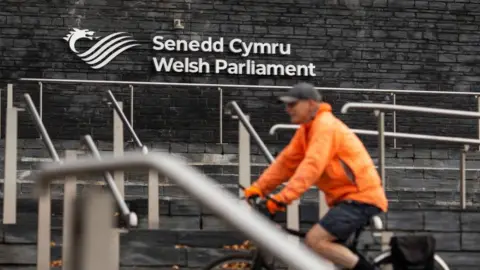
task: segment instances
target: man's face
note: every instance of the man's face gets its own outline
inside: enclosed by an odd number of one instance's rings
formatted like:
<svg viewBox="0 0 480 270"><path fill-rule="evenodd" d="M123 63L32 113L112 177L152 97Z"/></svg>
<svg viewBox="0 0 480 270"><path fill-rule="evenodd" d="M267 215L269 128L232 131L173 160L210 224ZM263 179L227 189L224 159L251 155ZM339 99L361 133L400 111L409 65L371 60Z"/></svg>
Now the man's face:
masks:
<svg viewBox="0 0 480 270"><path fill-rule="evenodd" d="M286 110L290 117L293 124L301 124L305 122L309 121L312 115L312 111L315 104L315 102L314 101L306 100L299 100L299 101L288 103L286 105Z"/></svg>

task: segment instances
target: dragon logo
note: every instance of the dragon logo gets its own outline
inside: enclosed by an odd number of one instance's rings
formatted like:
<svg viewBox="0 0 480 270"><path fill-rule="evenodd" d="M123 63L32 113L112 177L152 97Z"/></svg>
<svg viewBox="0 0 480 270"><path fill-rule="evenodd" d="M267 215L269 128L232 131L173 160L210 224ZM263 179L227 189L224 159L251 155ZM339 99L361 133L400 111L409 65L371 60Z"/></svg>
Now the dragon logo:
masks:
<svg viewBox="0 0 480 270"><path fill-rule="evenodd" d="M77 54L78 57L88 64L94 69L99 69L106 65L116 57L116 56L132 47L140 46L136 40L134 40L132 36L124 32L119 32L111 34L102 38L94 36L95 32L85 29L72 28L74 30L63 38L68 43L70 50ZM81 39L86 39L90 40L97 39L98 41L88 50L80 53L75 46L76 42Z"/></svg>

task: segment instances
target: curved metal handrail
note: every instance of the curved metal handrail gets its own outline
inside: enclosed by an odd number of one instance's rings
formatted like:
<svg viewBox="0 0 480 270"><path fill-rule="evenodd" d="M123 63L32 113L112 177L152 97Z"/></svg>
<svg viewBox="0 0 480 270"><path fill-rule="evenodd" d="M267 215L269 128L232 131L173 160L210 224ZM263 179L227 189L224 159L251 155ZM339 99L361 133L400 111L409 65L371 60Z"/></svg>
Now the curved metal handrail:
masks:
<svg viewBox="0 0 480 270"><path fill-rule="evenodd" d="M134 130L132 126L126 117L124 113L120 107L116 99L111 90L108 90L107 92L111 103L112 103L114 109L119 116L124 125L128 128L127 129L133 138L134 141L139 148L141 148L143 154L148 154L148 148L141 141Z"/></svg>
<svg viewBox="0 0 480 270"><path fill-rule="evenodd" d="M476 112L456 110L436 108L432 108L416 106L399 105L395 105L379 103L369 103L349 102L342 106L341 113L346 114L349 109L365 109L382 110L397 111L416 112L420 112L432 114L438 114L454 116L459 116L475 118L480 118L480 113Z"/></svg>
<svg viewBox="0 0 480 270"><path fill-rule="evenodd" d="M252 211L250 207L240 201L230 193L215 185L215 181L188 165L183 161L169 154L158 153L146 155L132 153L119 158L111 158L100 160L90 158L73 162L65 162L61 164L46 164L42 166L42 170L36 176L40 199L47 194L49 185L55 179L60 179L68 175L132 169L146 169L155 170L173 180L187 192L213 211L217 216L222 217L230 224L244 233L248 237L255 241L260 246L268 250L274 255L296 269L302 270L323 269L328 269L329 264L302 244L294 245L288 239L286 234L259 213Z"/></svg>

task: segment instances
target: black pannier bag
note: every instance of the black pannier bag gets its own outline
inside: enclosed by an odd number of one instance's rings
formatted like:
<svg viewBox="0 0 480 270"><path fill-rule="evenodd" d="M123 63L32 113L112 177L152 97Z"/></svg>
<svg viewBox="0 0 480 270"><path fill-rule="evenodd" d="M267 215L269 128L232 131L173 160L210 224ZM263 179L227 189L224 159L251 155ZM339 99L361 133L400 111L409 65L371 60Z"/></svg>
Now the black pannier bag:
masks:
<svg viewBox="0 0 480 270"><path fill-rule="evenodd" d="M392 237L390 242L392 263L394 270L435 270L435 262L434 258L435 252L435 237L428 235L413 235L409 236L396 236Z"/></svg>

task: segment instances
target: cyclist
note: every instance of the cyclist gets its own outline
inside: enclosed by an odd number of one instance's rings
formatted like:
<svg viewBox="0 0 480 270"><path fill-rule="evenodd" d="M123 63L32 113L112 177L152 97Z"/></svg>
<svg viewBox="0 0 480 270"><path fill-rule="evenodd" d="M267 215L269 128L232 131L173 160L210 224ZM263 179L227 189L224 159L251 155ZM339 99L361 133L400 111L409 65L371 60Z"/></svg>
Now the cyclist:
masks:
<svg viewBox="0 0 480 270"><path fill-rule="evenodd" d="M357 256L340 243L346 241L349 236L368 222L372 216L387 211L388 203L379 175L371 158L359 138L340 120L332 114L332 108L328 103L322 102L321 96L312 85L305 83L300 83L293 86L286 95L279 98L286 106L286 110L294 124L301 124L290 142L271 165L265 170L257 181L245 190L245 198L256 196L264 197L271 192L282 183L290 179L283 189L272 197L280 204L268 199L267 205L268 211L273 214L279 211L285 211L285 206L297 199L313 185L323 191L330 209L323 218L308 231L305 241L308 246L325 258L348 269L361 270L371 270L376 268L364 258Z"/></svg>

